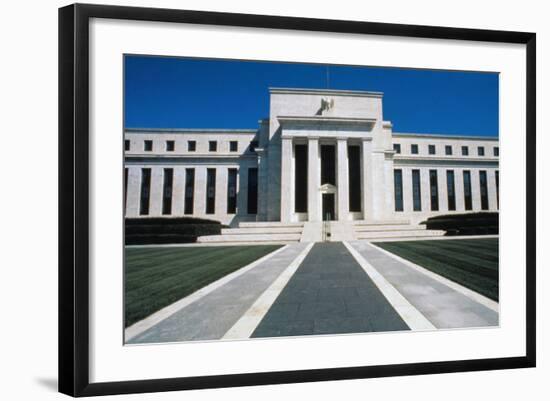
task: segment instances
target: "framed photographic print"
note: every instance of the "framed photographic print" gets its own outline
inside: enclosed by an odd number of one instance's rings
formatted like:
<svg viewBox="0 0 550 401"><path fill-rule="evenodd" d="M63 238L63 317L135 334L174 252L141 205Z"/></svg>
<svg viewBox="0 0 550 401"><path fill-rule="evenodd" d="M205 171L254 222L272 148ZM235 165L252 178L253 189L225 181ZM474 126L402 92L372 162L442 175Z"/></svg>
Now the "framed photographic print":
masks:
<svg viewBox="0 0 550 401"><path fill-rule="evenodd" d="M83 396L529 367L535 366L535 33L529 33L271 16L77 4L59 9L59 212L59 390L65 394Z"/></svg>

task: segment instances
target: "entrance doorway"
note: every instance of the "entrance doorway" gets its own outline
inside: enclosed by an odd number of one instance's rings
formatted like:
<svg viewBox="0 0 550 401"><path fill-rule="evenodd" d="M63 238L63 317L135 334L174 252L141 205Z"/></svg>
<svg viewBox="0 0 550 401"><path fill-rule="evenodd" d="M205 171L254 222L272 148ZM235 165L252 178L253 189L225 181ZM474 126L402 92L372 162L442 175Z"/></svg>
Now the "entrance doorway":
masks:
<svg viewBox="0 0 550 401"><path fill-rule="evenodd" d="M330 221L335 220L335 194L333 193L323 193L322 196L322 217L323 221Z"/></svg>

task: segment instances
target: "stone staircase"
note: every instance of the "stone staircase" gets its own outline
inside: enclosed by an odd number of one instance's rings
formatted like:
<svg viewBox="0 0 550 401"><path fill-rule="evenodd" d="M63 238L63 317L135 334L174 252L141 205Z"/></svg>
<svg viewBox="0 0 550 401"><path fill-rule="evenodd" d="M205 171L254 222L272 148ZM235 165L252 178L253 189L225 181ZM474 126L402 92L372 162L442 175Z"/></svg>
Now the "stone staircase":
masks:
<svg viewBox="0 0 550 401"><path fill-rule="evenodd" d="M252 243L257 244L280 243L292 243L299 242L302 236L304 223L300 222L294 223L268 222L241 222L237 228L230 228L222 229L220 235L216 235L202 236L197 238L197 243L227 244Z"/></svg>
<svg viewBox="0 0 550 401"><path fill-rule="evenodd" d="M368 221L364 220L353 221L353 226L355 233L355 238L359 240L397 239L428 238L444 236L445 231L441 230L427 230L425 225L411 225L408 220Z"/></svg>
<svg viewBox="0 0 550 401"><path fill-rule="evenodd" d="M220 235L212 235L197 237L197 243L220 244L263 244L274 243L283 244L301 242L318 242L323 241L323 227L328 227L330 233L327 237L327 241L370 240L428 238L444 236L445 232L441 230L427 230L425 225L411 225L409 220L381 220L377 221L357 220L358 221L338 222L332 221L327 225L322 222L297 222L293 223L271 222L241 222L238 227L222 229Z"/></svg>

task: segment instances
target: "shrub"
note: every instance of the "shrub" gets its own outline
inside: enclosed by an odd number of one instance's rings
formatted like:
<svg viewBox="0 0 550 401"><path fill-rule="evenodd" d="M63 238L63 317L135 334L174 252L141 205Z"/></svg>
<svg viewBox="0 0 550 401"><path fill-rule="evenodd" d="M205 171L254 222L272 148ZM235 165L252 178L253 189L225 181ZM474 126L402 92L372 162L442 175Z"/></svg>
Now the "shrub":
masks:
<svg viewBox="0 0 550 401"><path fill-rule="evenodd" d="M421 223L426 225L428 229L441 230L445 230L447 236L458 235L475 235L498 234L499 230L499 214L495 212L482 212L480 213L454 214L450 215L444 215L432 217Z"/></svg>
<svg viewBox="0 0 550 401"><path fill-rule="evenodd" d="M181 218L129 218L125 219L125 241L126 245L140 244L158 244L181 243L189 243L196 242L197 237L205 235L216 235L221 233L222 225L217 221L212 220L187 217Z"/></svg>

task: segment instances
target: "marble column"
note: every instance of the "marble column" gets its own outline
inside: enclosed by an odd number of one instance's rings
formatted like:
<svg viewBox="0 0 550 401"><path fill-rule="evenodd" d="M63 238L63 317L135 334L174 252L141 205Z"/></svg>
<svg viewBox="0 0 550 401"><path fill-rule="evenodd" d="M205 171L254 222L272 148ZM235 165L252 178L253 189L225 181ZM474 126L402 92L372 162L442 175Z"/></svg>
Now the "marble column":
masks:
<svg viewBox="0 0 550 401"><path fill-rule="evenodd" d="M448 194L449 194L447 182L447 168L438 168L438 175L439 197L439 206L441 211L449 212L449 199ZM456 207L456 189L455 190L455 209ZM456 187L456 183L454 187Z"/></svg>
<svg viewBox="0 0 550 401"><path fill-rule="evenodd" d="M349 217L349 174L347 138L337 138L337 193L338 197L337 206L337 219L341 221L347 221Z"/></svg>
<svg viewBox="0 0 550 401"><path fill-rule="evenodd" d="M399 167L402 171L403 195L404 216L409 215L413 213L413 201L412 178L412 171L410 167L401 166Z"/></svg>
<svg viewBox="0 0 550 401"><path fill-rule="evenodd" d="M385 196L384 209L383 207L382 214L383 218L392 218L395 212L394 184L394 170L393 151L391 152L385 152L384 159L384 182L383 184L386 189L384 192Z"/></svg>
<svg viewBox="0 0 550 401"><path fill-rule="evenodd" d="M463 173L463 169L461 168L454 169L455 186L456 208L456 212L464 212L465 210L464 184Z"/></svg>
<svg viewBox="0 0 550 401"><path fill-rule="evenodd" d="M481 211L481 193L480 188L479 169L470 169L471 178L472 198L472 207L473 211Z"/></svg>
<svg viewBox="0 0 550 401"><path fill-rule="evenodd" d="M127 167L128 169L127 195L126 196L126 217L139 217L139 212L141 189L141 166L130 166Z"/></svg>
<svg viewBox="0 0 550 401"><path fill-rule="evenodd" d="M257 221L263 221L267 220L268 185L267 166L267 151L263 148L257 148L256 152L258 156L258 210Z"/></svg>
<svg viewBox="0 0 550 401"><path fill-rule="evenodd" d="M197 165L195 168L195 178L194 195L193 216L206 216L206 192L207 170L206 166L202 165Z"/></svg>
<svg viewBox="0 0 550 401"><path fill-rule="evenodd" d="M292 200L291 191L293 191L293 179L291 170L292 164L292 137L282 137L281 156L281 222L290 222L293 210L292 205Z"/></svg>
<svg viewBox="0 0 550 401"><path fill-rule="evenodd" d="M308 140L308 221L321 221L321 205L319 188L320 190L320 170L319 147L319 137L309 137Z"/></svg>
<svg viewBox="0 0 550 401"><path fill-rule="evenodd" d="M239 168L237 174L237 214L240 216L248 216L248 165L245 163L240 163Z"/></svg>
<svg viewBox="0 0 550 401"><path fill-rule="evenodd" d="M184 216L185 175L185 166L176 165L174 166L173 187L173 194L172 215L177 216Z"/></svg>
<svg viewBox="0 0 550 401"><path fill-rule="evenodd" d="M162 215L163 186L164 171L163 167L153 166L151 169L151 180L149 205L149 216L157 217Z"/></svg>
<svg viewBox="0 0 550 401"><path fill-rule="evenodd" d="M373 193L374 189L372 185L372 145L371 138L364 138L361 146L362 160L362 174L361 178L362 186L362 197L363 217L365 220L373 218Z"/></svg>
<svg viewBox="0 0 550 401"><path fill-rule="evenodd" d="M424 167L419 168L414 168L420 171L420 182L421 204L421 212L431 212L431 193L429 171L431 169Z"/></svg>
<svg viewBox="0 0 550 401"><path fill-rule="evenodd" d="M498 211L497 202L497 192L495 172L497 170L491 169L487 169L487 177L488 195L489 211Z"/></svg>
<svg viewBox="0 0 550 401"><path fill-rule="evenodd" d="M224 167L219 167L221 168L216 168L215 203L215 214L218 216L223 216L227 214L227 192L228 172L228 168Z"/></svg>

